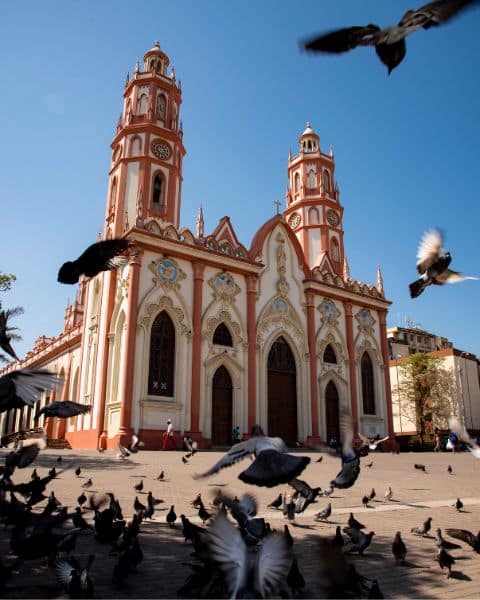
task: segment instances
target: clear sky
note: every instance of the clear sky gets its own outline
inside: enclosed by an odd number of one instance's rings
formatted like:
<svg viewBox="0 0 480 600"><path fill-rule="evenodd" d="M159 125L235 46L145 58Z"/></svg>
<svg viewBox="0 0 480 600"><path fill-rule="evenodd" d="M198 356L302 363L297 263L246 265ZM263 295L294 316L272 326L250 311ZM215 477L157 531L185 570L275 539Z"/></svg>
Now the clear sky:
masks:
<svg viewBox="0 0 480 600"><path fill-rule="evenodd" d="M418 300L409 300L408 285L415 277L416 248L423 231L436 225L446 230L446 246L453 253L452 267L470 275L480 275L478 245L480 151L478 40L480 8L474 8L443 27L415 33L407 39L407 57L390 77L371 48L361 48L340 56L311 56L299 51L298 40L326 29L377 22L383 26L395 23L407 9L418 7L414 0L255 0L55 1L0 2L0 71L2 79L0 99L0 198L2 214L0 271L16 273L18 279L12 291L2 296L5 307L24 306L25 314L15 320L24 338L15 347L22 357L39 335L56 336L62 329L66 301L74 298L76 288L56 283L58 268L64 260L76 258L102 231L111 152L110 145L120 111L125 75L158 38L182 82L185 156L181 222L193 229L199 204L204 205L206 233L212 231L222 216L229 215L241 242L248 248L257 229L275 213L274 200L284 201L289 148L296 154L299 136L309 119L319 136L323 152L333 145L344 216L345 246L353 278L374 284L377 264L382 266L386 295L392 302L388 325L402 324L406 315L425 329L450 338L458 348L480 354L478 309L480 281L430 288Z"/></svg>

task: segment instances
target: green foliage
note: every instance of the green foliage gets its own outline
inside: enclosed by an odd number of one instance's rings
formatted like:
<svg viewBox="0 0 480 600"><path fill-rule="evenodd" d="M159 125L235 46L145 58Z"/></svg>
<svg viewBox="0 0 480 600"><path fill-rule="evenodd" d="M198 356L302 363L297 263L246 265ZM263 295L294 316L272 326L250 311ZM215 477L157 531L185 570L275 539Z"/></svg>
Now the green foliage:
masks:
<svg viewBox="0 0 480 600"><path fill-rule="evenodd" d="M0 292L2 292L10 290L13 282L16 281L16 276L13 274L7 274L0 272Z"/></svg>

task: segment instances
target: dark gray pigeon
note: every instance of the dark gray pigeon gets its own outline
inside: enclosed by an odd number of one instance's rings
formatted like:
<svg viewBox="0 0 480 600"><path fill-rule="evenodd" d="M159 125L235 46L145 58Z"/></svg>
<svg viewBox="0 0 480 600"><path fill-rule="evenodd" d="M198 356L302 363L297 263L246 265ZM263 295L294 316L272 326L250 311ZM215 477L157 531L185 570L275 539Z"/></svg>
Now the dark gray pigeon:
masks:
<svg viewBox="0 0 480 600"><path fill-rule="evenodd" d="M401 532L397 531L394 538L392 545L392 552L395 558L396 564L405 564L405 559L407 552L406 546L401 537Z"/></svg>
<svg viewBox="0 0 480 600"><path fill-rule="evenodd" d="M4 412L12 408L22 408L26 405L32 407L40 398L42 392L52 390L61 382L57 375L45 369L35 369L29 370L25 369L10 372L0 378L0 413Z"/></svg>
<svg viewBox="0 0 480 600"><path fill-rule="evenodd" d="M425 536L430 530L431 529L431 525L432 517L428 517L421 526L411 528L411 532L417 535Z"/></svg>
<svg viewBox="0 0 480 600"><path fill-rule="evenodd" d="M47 417L68 418L82 414L88 413L91 409L90 405L81 404L70 401L56 401L50 403L42 408L35 416L36 421L42 414Z"/></svg>
<svg viewBox="0 0 480 600"><path fill-rule="evenodd" d="M318 521L328 521L328 519L331 515L332 511L332 507L331 503L329 503L326 508L315 515L315 520Z"/></svg>
<svg viewBox="0 0 480 600"><path fill-rule="evenodd" d="M430 285L443 285L447 283L456 283L468 279L479 279L476 277L465 276L448 268L452 258L450 252L446 252L443 247L443 238L442 233L438 230L434 229L426 232L422 238L418 249L417 258L417 270L421 277L409 286L411 298L416 298Z"/></svg>
<svg viewBox="0 0 480 600"><path fill-rule="evenodd" d="M287 483L298 476L310 462L310 458L305 456L294 456L287 453L287 447L281 438L265 436L260 426L255 425L250 439L233 445L227 453L205 473L198 475L194 475L194 479L207 477L249 456L256 456L248 468L239 474L239 479L249 484L268 487L273 487L282 483Z"/></svg>
<svg viewBox="0 0 480 600"><path fill-rule="evenodd" d="M351 487L358 478L360 471L360 457L353 447L353 440L354 432L352 415L346 412L342 412L339 417L340 435L342 442L342 469L337 475L335 479L330 482L331 486L343 489Z"/></svg>
<svg viewBox="0 0 480 600"><path fill-rule="evenodd" d="M406 48L405 37L422 28L428 29L445 23L469 5L473 4L478 0L438 0L427 4L415 10L408 10L397 25L381 29L378 25L355 26L332 31L313 38L301 43L301 47L307 51L340 54L361 46L374 46L377 55L381 61L388 69L388 74L402 62L406 54Z"/></svg>

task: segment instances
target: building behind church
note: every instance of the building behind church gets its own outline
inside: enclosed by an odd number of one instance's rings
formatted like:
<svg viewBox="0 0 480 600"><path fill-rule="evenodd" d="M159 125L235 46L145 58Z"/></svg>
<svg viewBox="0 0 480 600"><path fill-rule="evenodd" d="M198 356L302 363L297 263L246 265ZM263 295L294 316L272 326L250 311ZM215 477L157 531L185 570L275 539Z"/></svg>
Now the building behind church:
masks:
<svg viewBox="0 0 480 600"><path fill-rule="evenodd" d="M178 435L188 434L203 447L230 445L235 425L247 436L256 422L270 435L282 436L288 443L314 444L339 438L339 410L351 411L356 430L371 436L393 434L386 319L390 303L385 299L380 269L374 286L351 278L344 248L343 213L333 151L322 152L319 137L309 123L300 136L298 153L287 158L288 187L284 210L259 227L249 247L242 245L228 216L222 217L213 231L206 234L201 210L195 233L180 225L183 159L186 153L180 116L182 91L166 55L157 42L124 85L122 110L113 140L103 238L127 237L133 242L127 267L80 281L75 302L67 307L63 331L57 338L40 337L25 358L4 370L39 367L51 369L62 377L63 385L40 403L69 399L92 406L90 414L65 421L41 419L51 439L65 439L74 448L115 448L119 441L129 441L132 432L138 433L148 449L159 449L167 418L172 419ZM3 434L33 425L32 408L4 413L1 424Z"/></svg>

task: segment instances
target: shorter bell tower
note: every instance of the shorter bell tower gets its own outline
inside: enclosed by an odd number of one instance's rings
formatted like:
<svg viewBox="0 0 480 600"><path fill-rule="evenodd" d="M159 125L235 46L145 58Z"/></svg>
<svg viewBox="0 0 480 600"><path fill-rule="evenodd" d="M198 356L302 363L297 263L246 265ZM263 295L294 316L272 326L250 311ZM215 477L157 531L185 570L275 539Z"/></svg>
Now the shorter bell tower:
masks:
<svg viewBox="0 0 480 600"><path fill-rule="evenodd" d="M118 237L128 228L150 217L179 226L182 182L182 161L186 152L183 143L183 133L179 115L181 100L181 82L177 82L174 69L168 71L169 59L157 43L144 55L143 70L137 61L132 78L128 74L125 82L123 106L111 146L112 155L105 223L105 237Z"/></svg>
<svg viewBox="0 0 480 600"><path fill-rule="evenodd" d="M326 155L320 150L320 139L308 121L306 127L299 139L300 149L296 156L289 155L288 164L288 185L286 199L285 219L295 233L303 249L306 260L310 268L321 265L327 259L333 271L343 277L344 254L343 233L342 225L343 208L340 204L340 194L335 179L335 167L333 149Z"/></svg>

